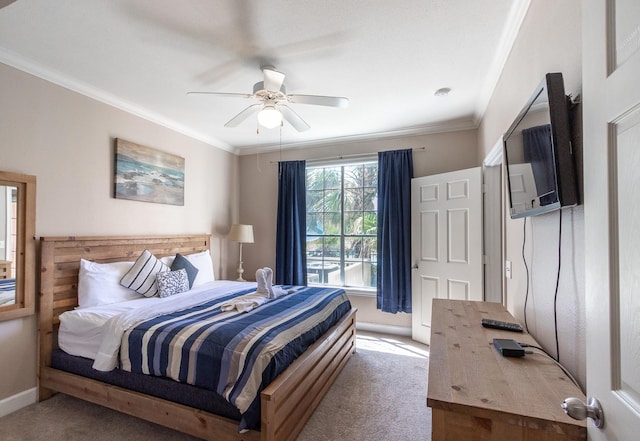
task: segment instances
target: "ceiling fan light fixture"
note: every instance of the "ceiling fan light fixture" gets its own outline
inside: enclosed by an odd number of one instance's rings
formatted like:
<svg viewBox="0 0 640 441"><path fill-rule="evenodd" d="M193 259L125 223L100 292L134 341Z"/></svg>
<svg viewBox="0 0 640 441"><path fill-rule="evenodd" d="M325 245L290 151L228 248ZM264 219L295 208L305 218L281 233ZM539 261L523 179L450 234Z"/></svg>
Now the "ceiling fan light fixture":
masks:
<svg viewBox="0 0 640 441"><path fill-rule="evenodd" d="M303 132L311 128L289 105L295 103L316 105L341 108L346 108L349 104L347 97L292 94L288 96L284 83L285 75L281 72L276 71L273 66L261 66L263 74L263 80L254 84L252 94L220 92L188 92L188 94L203 94L215 96L250 98L254 99L258 102L247 107L224 124L225 127L236 127L251 116L257 115L258 126L269 129L282 126L285 119L297 132Z"/></svg>
<svg viewBox="0 0 640 441"><path fill-rule="evenodd" d="M283 116L281 112L273 105L265 105L263 109L258 113L258 121L261 126L267 128L273 128L277 127L282 124Z"/></svg>

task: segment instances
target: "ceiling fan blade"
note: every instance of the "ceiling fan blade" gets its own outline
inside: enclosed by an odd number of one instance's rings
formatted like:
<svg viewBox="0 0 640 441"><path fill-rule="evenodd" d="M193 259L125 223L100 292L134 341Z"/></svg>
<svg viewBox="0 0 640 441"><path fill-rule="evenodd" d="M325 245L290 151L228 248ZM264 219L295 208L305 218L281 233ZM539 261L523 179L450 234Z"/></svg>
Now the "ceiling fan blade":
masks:
<svg viewBox="0 0 640 441"><path fill-rule="evenodd" d="M246 108L226 123L223 125L226 127L235 127L245 120L250 116L258 111L262 107L262 103L256 103Z"/></svg>
<svg viewBox="0 0 640 441"><path fill-rule="evenodd" d="M271 66L267 66L262 68L264 76L264 88L269 91L280 91L285 79L285 74L277 71Z"/></svg>
<svg viewBox="0 0 640 441"><path fill-rule="evenodd" d="M210 95L224 97L233 97L250 98L254 95L250 94L242 93L231 93L215 92L197 91L193 91L191 92L187 92L187 95L199 95L197 94L206 95Z"/></svg>
<svg viewBox="0 0 640 441"><path fill-rule="evenodd" d="M342 97L325 96L311 95L299 95L293 94L291 95L287 95L288 101L294 103L307 104L320 105L334 107L344 108L348 107L349 103L348 98Z"/></svg>
<svg viewBox="0 0 640 441"><path fill-rule="evenodd" d="M278 105L277 108L282 112L283 116L297 131L301 132L310 129L310 127L299 115L286 105Z"/></svg>

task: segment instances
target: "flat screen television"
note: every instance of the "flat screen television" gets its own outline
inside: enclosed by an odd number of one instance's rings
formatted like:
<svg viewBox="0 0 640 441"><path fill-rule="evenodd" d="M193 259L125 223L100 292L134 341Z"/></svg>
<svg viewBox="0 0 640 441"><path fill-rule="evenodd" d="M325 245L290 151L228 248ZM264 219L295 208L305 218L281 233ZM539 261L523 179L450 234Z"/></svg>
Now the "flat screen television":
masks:
<svg viewBox="0 0 640 441"><path fill-rule="evenodd" d="M565 95L562 73L548 73L518 115L509 129L504 135L504 161L506 166L511 219L537 215L577 204L578 200L575 165L572 147L569 113L570 98Z"/></svg>

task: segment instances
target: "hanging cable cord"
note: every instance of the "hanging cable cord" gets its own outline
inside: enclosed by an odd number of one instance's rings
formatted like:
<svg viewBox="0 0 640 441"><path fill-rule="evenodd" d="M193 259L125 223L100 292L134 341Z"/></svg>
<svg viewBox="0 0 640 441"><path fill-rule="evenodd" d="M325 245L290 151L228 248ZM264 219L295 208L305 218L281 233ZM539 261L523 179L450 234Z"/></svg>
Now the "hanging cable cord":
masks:
<svg viewBox="0 0 640 441"><path fill-rule="evenodd" d="M527 219L528 218L524 217L523 221L523 232L522 253L522 257L525 268L526 274L526 289L524 307L524 318L525 328L528 333L529 331L527 321L527 306L529 295L529 270L525 255L526 235L526 229Z"/></svg>
<svg viewBox="0 0 640 441"><path fill-rule="evenodd" d="M583 389L577 381L565 367L561 364L551 355L541 347L539 346L528 344L521 342L517 342L524 348L531 348L539 350L541 355L545 355L547 357L552 361L558 366L560 367L562 371L566 374L577 387L584 393ZM535 352L531 351L525 351L526 354L535 354Z"/></svg>
<svg viewBox="0 0 640 441"><path fill-rule="evenodd" d="M559 289L559 285L561 269L561 260L562 252L561 254L562 246L562 208L559 211L558 244L558 259L557 274L555 290L554 297L554 329L555 333L556 353L556 361L560 362L559 342L558 333L557 308L557 301Z"/></svg>

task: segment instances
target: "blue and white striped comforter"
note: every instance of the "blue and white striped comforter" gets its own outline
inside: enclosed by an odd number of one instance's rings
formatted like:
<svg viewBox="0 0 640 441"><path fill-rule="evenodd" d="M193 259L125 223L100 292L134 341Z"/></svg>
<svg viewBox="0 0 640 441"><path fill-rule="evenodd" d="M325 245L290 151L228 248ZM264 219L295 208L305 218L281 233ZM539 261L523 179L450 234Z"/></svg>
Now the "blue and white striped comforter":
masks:
<svg viewBox="0 0 640 441"><path fill-rule="evenodd" d="M160 315L152 312L150 318L141 320L123 330L120 348L120 367L127 371L167 377L214 391L238 408L242 416L239 429L253 428L258 425L260 417L259 393L315 341L350 310L351 306L345 292L341 289L314 287L305 287L294 293L270 301L247 313L234 311L223 312L219 306L235 297L255 292L255 284L248 290L246 284L238 285L235 292L216 297L197 306Z"/></svg>
<svg viewBox="0 0 640 441"><path fill-rule="evenodd" d="M0 306L7 305L15 303L15 278L10 278L8 279L0 279Z"/></svg>

